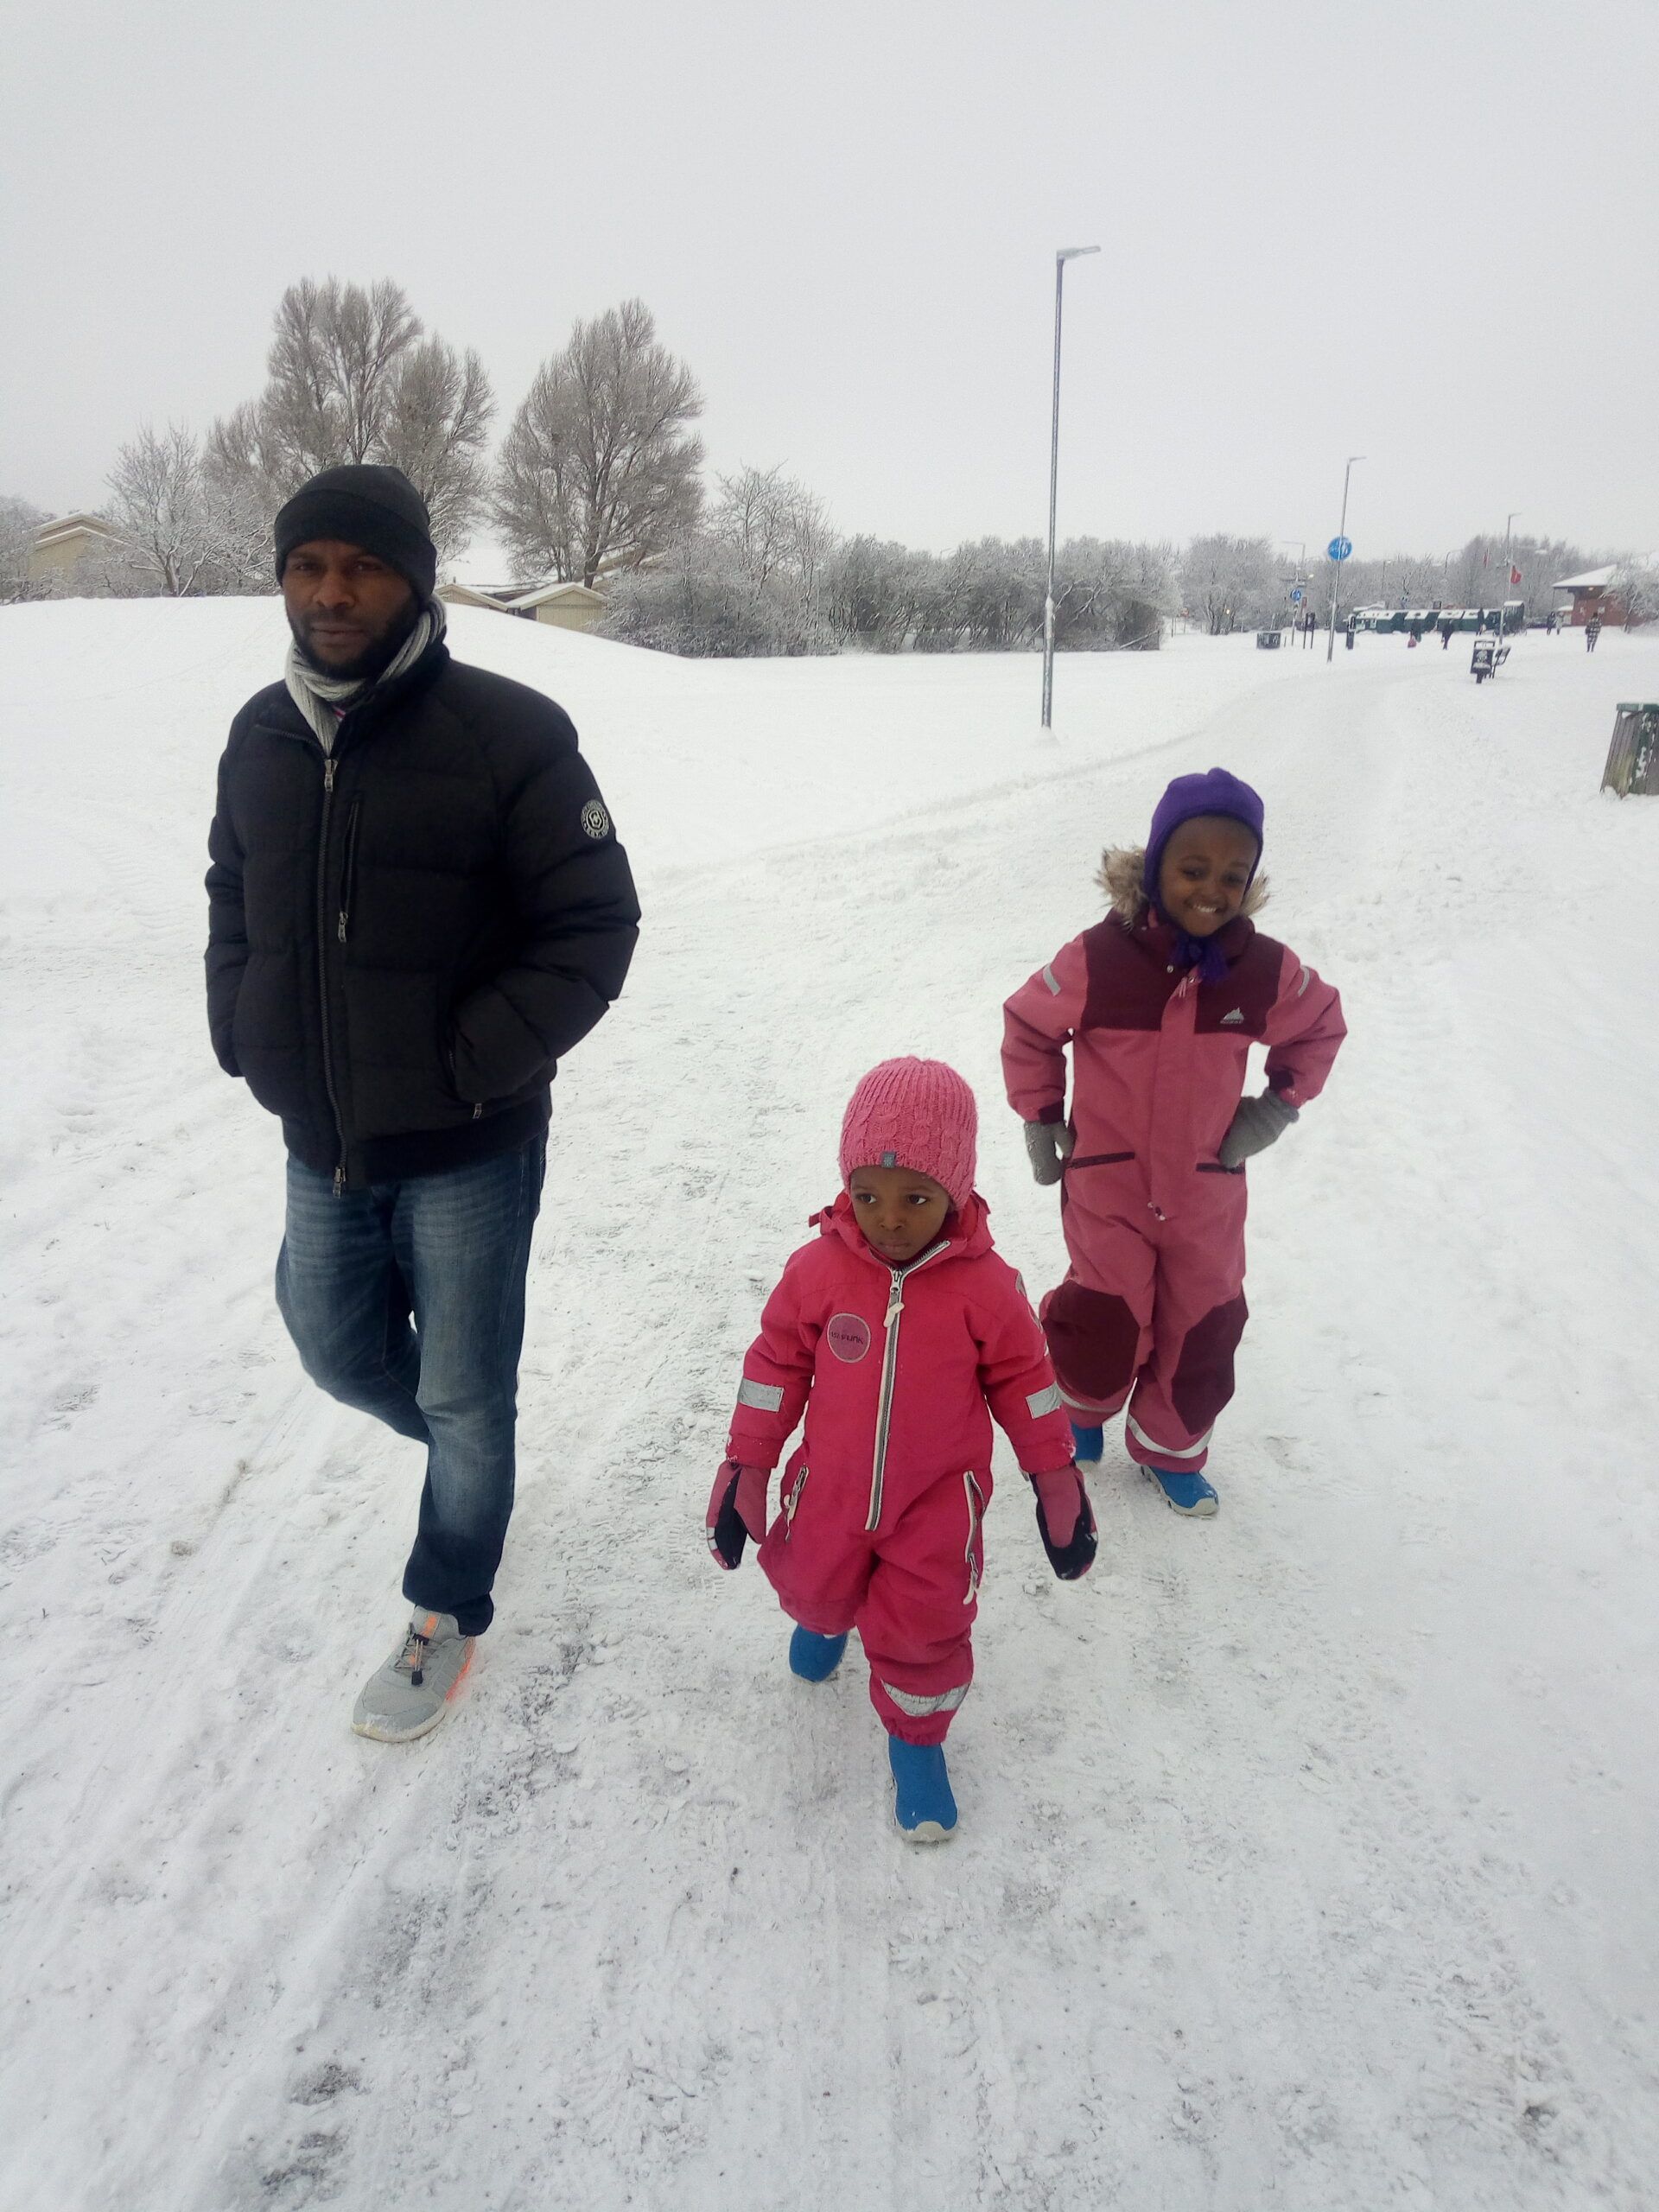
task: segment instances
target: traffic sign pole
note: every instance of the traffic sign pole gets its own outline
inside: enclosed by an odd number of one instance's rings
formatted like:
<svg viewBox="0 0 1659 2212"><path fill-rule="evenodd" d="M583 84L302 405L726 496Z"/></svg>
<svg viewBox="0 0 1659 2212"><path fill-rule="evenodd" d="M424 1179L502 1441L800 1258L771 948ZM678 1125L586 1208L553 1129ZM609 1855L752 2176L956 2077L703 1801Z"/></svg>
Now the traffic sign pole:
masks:
<svg viewBox="0 0 1659 2212"><path fill-rule="evenodd" d="M1338 582L1340 573L1340 561L1351 552L1351 546L1345 535L1345 520L1351 468L1355 461L1362 460L1366 456L1349 456L1344 472L1344 485L1338 533L1327 550L1332 563L1332 582L1330 628L1327 649L1327 665L1331 664L1334 653L1334 641L1338 602ZM1338 554L1338 546L1344 550Z"/></svg>

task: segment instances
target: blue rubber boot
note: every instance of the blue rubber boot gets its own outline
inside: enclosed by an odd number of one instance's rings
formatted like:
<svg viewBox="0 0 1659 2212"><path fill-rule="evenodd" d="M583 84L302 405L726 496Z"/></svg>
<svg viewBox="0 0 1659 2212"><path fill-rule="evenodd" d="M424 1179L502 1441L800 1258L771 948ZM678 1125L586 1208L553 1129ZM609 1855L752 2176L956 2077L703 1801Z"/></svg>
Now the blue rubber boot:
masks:
<svg viewBox="0 0 1659 2212"><path fill-rule="evenodd" d="M1146 1473L1161 1492L1172 1510L1188 1517L1207 1517L1216 1515L1218 1504L1217 1493L1202 1474L1147 1467Z"/></svg>
<svg viewBox="0 0 1659 2212"><path fill-rule="evenodd" d="M950 1783L943 1745L917 1746L889 1736L889 1757L895 1785L894 1819L903 1836L913 1844L935 1843L947 1840L957 1827L957 1811Z"/></svg>
<svg viewBox="0 0 1659 2212"><path fill-rule="evenodd" d="M801 1680L818 1683L829 1678L838 1667L848 1643L848 1636L823 1637L798 1625L794 1628L789 1648L789 1663L791 1672Z"/></svg>
<svg viewBox="0 0 1659 2212"><path fill-rule="evenodd" d="M1084 1427L1073 1421L1071 1426L1074 1444L1074 1458L1079 1465L1098 1465L1103 1456L1103 1423Z"/></svg>

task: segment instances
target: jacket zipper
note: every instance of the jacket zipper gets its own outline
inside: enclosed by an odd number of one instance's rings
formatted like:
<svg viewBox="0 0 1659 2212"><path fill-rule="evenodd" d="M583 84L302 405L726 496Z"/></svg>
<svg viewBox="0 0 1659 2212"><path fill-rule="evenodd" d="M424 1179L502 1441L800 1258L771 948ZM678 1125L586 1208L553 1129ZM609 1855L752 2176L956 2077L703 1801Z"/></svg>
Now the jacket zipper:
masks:
<svg viewBox="0 0 1659 2212"><path fill-rule="evenodd" d="M342 944L347 942L349 918L354 895L357 850L361 798L353 798L348 814L345 845L345 855L337 927L337 939Z"/></svg>
<svg viewBox="0 0 1659 2212"><path fill-rule="evenodd" d="M318 976L321 1023L321 1053L325 1085L334 1121L340 1148L340 1159L334 1175L333 1192L335 1198L343 1195L346 1185L346 1135L334 1080L330 1042L328 996L327 976L327 859L336 761L333 752L325 756L322 808L317 865Z"/></svg>
<svg viewBox="0 0 1659 2212"><path fill-rule="evenodd" d="M876 1425L870 1502L865 1532L874 1532L879 1526L882 1503L884 1478L899 1329L902 1316L904 1288L908 1276L950 1248L949 1239L940 1242L906 1269L892 1268L890 1298L885 1319L886 1342Z"/></svg>

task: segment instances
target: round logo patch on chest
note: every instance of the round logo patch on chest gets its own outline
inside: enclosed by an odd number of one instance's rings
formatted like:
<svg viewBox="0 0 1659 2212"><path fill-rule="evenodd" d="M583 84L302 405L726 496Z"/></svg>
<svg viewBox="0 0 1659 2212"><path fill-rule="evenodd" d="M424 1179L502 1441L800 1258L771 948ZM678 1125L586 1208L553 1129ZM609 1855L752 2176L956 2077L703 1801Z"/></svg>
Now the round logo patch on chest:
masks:
<svg viewBox="0 0 1659 2212"><path fill-rule="evenodd" d="M869 1325L861 1316L842 1313L834 1315L827 1325L825 1336L831 1350L839 1359L850 1363L862 1359L870 1350L872 1333Z"/></svg>
<svg viewBox="0 0 1659 2212"><path fill-rule="evenodd" d="M612 825L607 809L599 800L591 800L584 806L581 818L582 830L588 838L598 841L609 834Z"/></svg>

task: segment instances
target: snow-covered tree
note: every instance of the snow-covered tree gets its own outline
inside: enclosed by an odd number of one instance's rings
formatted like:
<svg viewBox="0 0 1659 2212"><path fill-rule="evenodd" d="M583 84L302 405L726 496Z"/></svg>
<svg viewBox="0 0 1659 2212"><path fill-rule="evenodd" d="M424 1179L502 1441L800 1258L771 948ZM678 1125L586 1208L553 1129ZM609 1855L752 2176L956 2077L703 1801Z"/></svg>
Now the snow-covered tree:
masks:
<svg viewBox="0 0 1659 2212"><path fill-rule="evenodd" d="M766 658L835 650L827 629L804 641L798 620L779 601L755 589L730 547L706 531L696 531L650 566L620 573L607 584L608 603L600 633L613 639L690 658Z"/></svg>
<svg viewBox="0 0 1659 2212"><path fill-rule="evenodd" d="M543 364L504 441L494 480L493 514L520 578L594 581L599 575L641 567L691 534L702 505L701 441L687 427L702 413L702 396L689 370L657 341L653 319L643 302L633 298L588 321L577 321L564 351Z"/></svg>
<svg viewBox="0 0 1659 2212"><path fill-rule="evenodd" d="M12 496L0 496L0 604L33 595L29 581L29 566L35 533L48 515L28 502Z"/></svg>
<svg viewBox="0 0 1659 2212"><path fill-rule="evenodd" d="M785 650L808 652L831 649L831 626L823 607L825 570L837 542L822 499L776 466L765 470L748 466L719 480L720 493L708 518L707 535L746 583L753 596L771 608L770 632L790 642Z"/></svg>
<svg viewBox="0 0 1659 2212"><path fill-rule="evenodd" d="M1625 607L1627 622L1632 628L1659 619L1659 556L1624 556L1616 563L1610 588Z"/></svg>
<svg viewBox="0 0 1659 2212"><path fill-rule="evenodd" d="M1217 534L1192 539L1180 561L1180 586L1187 613L1204 620L1211 636L1240 627L1249 628L1279 617L1285 596L1275 547L1269 539Z"/></svg>
<svg viewBox="0 0 1659 2212"><path fill-rule="evenodd" d="M1157 650L1161 643L1165 619L1179 610L1173 549L1166 545L1080 538L1066 542L1058 550L1055 582L1057 649Z"/></svg>
<svg viewBox="0 0 1659 2212"><path fill-rule="evenodd" d="M188 429L171 424L161 433L146 424L121 448L107 481L111 493L110 515L123 540L122 550L111 557L149 577L159 596L186 597L197 594L213 556L199 442Z"/></svg>
<svg viewBox="0 0 1659 2212"><path fill-rule="evenodd" d="M903 646L915 624L916 584L919 557L901 544L862 534L840 542L825 563L823 603L826 618L836 632L869 651L893 652Z"/></svg>

